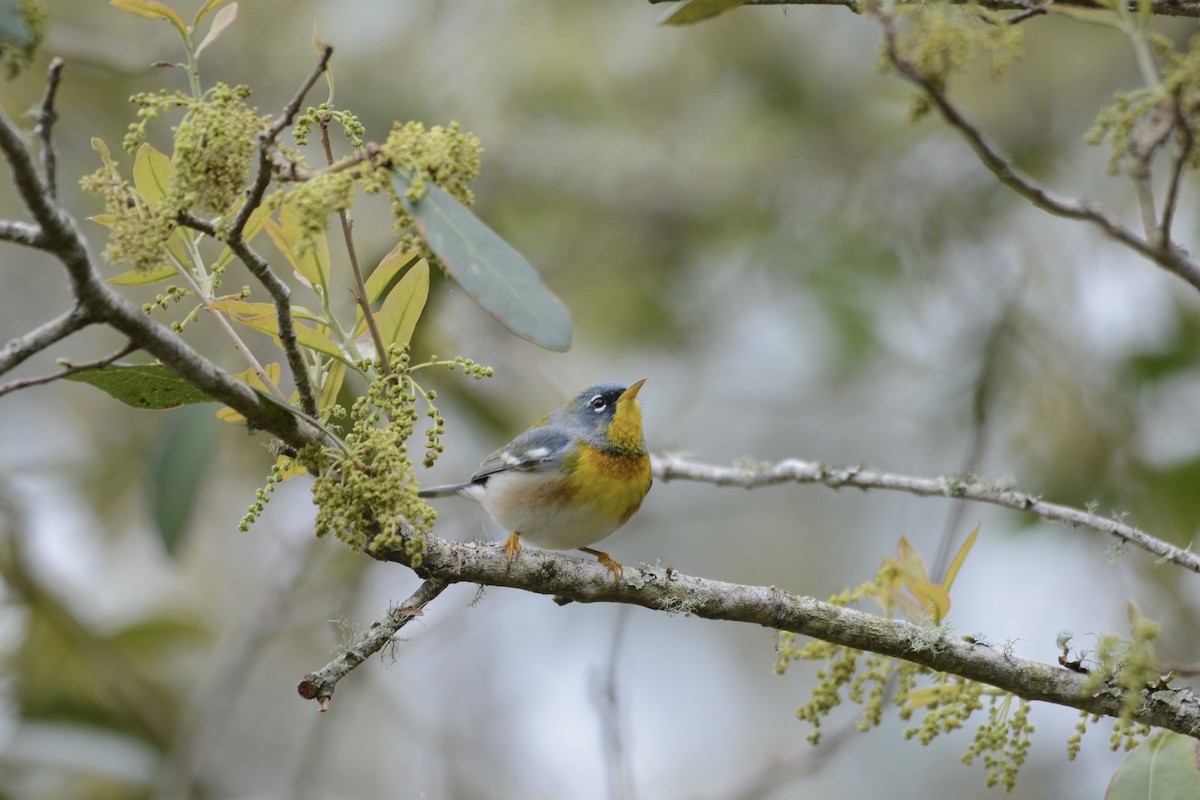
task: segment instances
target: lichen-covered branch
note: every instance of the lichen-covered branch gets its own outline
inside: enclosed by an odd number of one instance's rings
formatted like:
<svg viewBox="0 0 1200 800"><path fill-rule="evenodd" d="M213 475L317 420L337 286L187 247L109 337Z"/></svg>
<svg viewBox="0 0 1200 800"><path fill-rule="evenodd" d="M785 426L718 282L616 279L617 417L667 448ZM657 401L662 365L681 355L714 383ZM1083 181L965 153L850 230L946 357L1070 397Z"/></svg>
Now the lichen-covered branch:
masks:
<svg viewBox="0 0 1200 800"><path fill-rule="evenodd" d="M53 124L57 121L55 102L64 64L63 58L55 57L51 61L47 71L46 87L38 113L36 132L41 143L41 159L43 180L51 198L57 198L57 158L52 139Z"/></svg>
<svg viewBox="0 0 1200 800"><path fill-rule="evenodd" d="M878 653L993 686L1028 700L1046 702L1118 718L1123 708L1123 693L1109 688L1096 692L1085 691L1086 675L1062 667L1027 659L900 620L884 618L787 592L775 587L742 585L690 576L659 567L625 568L624 579L614 583L610 570L596 562L527 547L509 564L503 546L459 542L426 535L417 571L426 578L449 584L463 582L511 588L553 596L558 603L626 603L668 613L681 613L708 619L748 623L807 636L842 646ZM1145 691L1133 720L1191 736L1200 736L1200 700L1185 690ZM402 544L377 546L372 554L378 559L411 565L414 557Z"/></svg>
<svg viewBox="0 0 1200 800"><path fill-rule="evenodd" d="M745 0L744 6L787 6L794 5L831 6L843 6L856 13L862 13L872 0ZM1151 0L1151 13L1159 16L1200 18L1200 3L1195 0ZM1028 12L1037 10L1044 4L1026 0L949 0L951 4L961 5L969 2L989 10ZM1085 0L1058 0L1057 4L1086 9L1110 9L1104 3ZM1129 0L1128 4L1131 11L1138 11L1137 0ZM675 2L675 0L648 0L653 4Z"/></svg>
<svg viewBox="0 0 1200 800"><path fill-rule="evenodd" d="M321 711L326 710L338 682L370 657L392 641L400 629L422 613L422 609L445 589L448 583L435 578L429 578L400 606L392 608L384 619L373 624L365 635L339 653L336 658L323 668L304 677L296 689L303 698L317 700Z"/></svg>
<svg viewBox="0 0 1200 800"><path fill-rule="evenodd" d="M921 496L937 496L986 503L1033 515L1046 520L1110 535L1153 554L1163 561L1200 573L1200 556L1166 543L1121 520L1046 501L1037 496L975 478L958 476L931 478L891 474L854 466L840 468L797 459L789 459L770 465L739 467L720 467L696 463L672 456L656 456L654 460L654 477L662 481L681 479L751 489L787 483L818 484L834 489L850 488L898 491Z"/></svg>

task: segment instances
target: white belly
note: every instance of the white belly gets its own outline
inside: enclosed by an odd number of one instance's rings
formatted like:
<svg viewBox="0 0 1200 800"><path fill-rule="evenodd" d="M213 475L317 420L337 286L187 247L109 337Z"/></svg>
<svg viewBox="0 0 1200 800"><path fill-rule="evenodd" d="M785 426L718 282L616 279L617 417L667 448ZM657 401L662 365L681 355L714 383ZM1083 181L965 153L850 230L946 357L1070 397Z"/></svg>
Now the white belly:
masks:
<svg viewBox="0 0 1200 800"><path fill-rule="evenodd" d="M563 502L547 484L545 476L513 471L492 475L480 501L493 519L508 532L520 533L522 542L549 549L566 550L587 547L603 539L620 527L620 521L600 514L591 506ZM524 497L523 502L516 502L515 497Z"/></svg>

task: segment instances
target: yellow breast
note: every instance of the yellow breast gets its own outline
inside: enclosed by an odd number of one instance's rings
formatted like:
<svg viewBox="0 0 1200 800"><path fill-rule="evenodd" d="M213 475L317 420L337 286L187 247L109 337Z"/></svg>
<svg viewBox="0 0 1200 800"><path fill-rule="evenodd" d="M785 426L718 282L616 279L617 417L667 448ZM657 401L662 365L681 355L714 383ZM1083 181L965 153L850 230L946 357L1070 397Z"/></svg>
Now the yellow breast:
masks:
<svg viewBox="0 0 1200 800"><path fill-rule="evenodd" d="M618 528L637 512L652 483L650 459L644 451L631 455L606 452L585 443L580 445L576 463L569 483L572 502L591 507L600 516L611 519Z"/></svg>

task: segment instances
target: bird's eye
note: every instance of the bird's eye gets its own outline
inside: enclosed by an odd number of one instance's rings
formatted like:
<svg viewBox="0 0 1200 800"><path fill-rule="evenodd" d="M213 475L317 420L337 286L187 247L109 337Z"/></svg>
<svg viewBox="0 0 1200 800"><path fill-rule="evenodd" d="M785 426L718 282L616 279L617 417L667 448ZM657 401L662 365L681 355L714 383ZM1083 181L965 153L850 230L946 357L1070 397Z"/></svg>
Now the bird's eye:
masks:
<svg viewBox="0 0 1200 800"><path fill-rule="evenodd" d="M595 395L589 402L589 407L597 413L604 411L607 405L605 399L600 395Z"/></svg>

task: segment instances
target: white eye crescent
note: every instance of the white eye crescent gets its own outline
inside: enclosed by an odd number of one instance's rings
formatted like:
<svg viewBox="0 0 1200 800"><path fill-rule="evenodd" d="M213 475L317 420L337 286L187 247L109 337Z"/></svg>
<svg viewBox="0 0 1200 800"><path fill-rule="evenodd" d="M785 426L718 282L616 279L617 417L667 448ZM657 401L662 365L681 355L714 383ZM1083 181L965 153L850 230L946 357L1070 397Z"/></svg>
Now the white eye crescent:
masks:
<svg viewBox="0 0 1200 800"><path fill-rule="evenodd" d="M590 400L588 404L589 406L594 412L599 413L604 411L607 405L607 404L602 395L595 395Z"/></svg>

